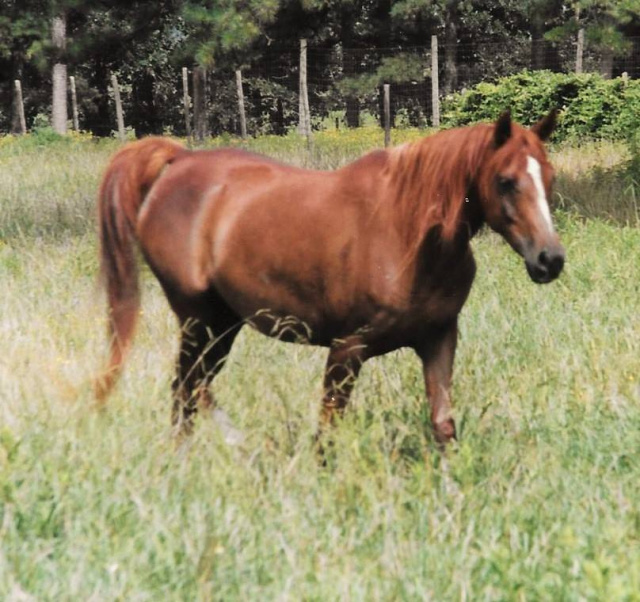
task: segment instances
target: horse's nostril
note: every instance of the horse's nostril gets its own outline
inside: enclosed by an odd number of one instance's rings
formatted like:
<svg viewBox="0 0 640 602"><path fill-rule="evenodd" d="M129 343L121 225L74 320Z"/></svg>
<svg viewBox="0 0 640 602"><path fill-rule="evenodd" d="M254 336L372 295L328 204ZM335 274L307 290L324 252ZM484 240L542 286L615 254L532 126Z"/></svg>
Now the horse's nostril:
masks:
<svg viewBox="0 0 640 602"><path fill-rule="evenodd" d="M553 271L555 274L559 274L562 270L564 265L565 260L564 255L560 254L557 254L553 259L551 267Z"/></svg>
<svg viewBox="0 0 640 602"><path fill-rule="evenodd" d="M527 269L531 277L535 282L542 283L550 282L558 277L564 266L565 260L564 249L552 247L550 248L544 247L537 255L533 255L534 259L531 263L527 262Z"/></svg>
<svg viewBox="0 0 640 602"><path fill-rule="evenodd" d="M538 263L539 268L545 271L553 278L557 277L564 267L565 258L563 253L556 253L554 252L550 253L545 250L540 253L538 257L539 265Z"/></svg>

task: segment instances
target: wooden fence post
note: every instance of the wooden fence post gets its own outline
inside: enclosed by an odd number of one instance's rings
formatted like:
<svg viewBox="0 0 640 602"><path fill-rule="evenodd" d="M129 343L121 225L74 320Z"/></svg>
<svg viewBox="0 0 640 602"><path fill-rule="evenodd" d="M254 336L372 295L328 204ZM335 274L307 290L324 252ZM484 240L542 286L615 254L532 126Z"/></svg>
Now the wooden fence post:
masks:
<svg viewBox="0 0 640 602"><path fill-rule="evenodd" d="M120 92L119 86L116 75L112 73L111 77L111 81L114 94L114 99L116 108L116 112L118 131L119 139L124 142L126 137L125 132L124 122Z"/></svg>
<svg viewBox="0 0 640 602"><path fill-rule="evenodd" d="M307 39L300 39L300 61L299 74L300 78L299 91L299 133L309 138L311 134L310 115L307 80Z"/></svg>
<svg viewBox="0 0 640 602"><path fill-rule="evenodd" d="M390 144L390 102L390 84L384 84L383 86L384 96L383 100L384 108L384 145L386 149Z"/></svg>
<svg viewBox="0 0 640 602"><path fill-rule="evenodd" d="M193 102L194 124L194 136L197 141L202 142L207 135L207 124L208 120L206 102L206 72L204 68L197 66L193 69Z"/></svg>
<svg viewBox="0 0 640 602"><path fill-rule="evenodd" d="M243 89L241 69L235 71L236 84L238 100L239 111L241 130L241 135L242 139L247 139L247 130L245 108Z"/></svg>
<svg viewBox="0 0 640 602"><path fill-rule="evenodd" d="M583 72L583 62L584 44L584 40L585 32L583 28L579 29L577 38L576 59L575 72L579 74Z"/></svg>
<svg viewBox="0 0 640 602"><path fill-rule="evenodd" d="M440 114L439 91L438 68L438 41L436 35L431 35L431 70L432 92L432 123L433 127L438 128L440 125Z"/></svg>
<svg viewBox="0 0 640 602"><path fill-rule="evenodd" d="M188 70L185 66L182 69L183 103L183 105L187 140L190 141L192 133L191 131L190 110L190 102L188 82Z"/></svg>
<svg viewBox="0 0 640 602"><path fill-rule="evenodd" d="M19 118L20 132L22 134L27 134L23 99L21 83L19 79L14 81L15 91L15 100Z"/></svg>
<svg viewBox="0 0 640 602"><path fill-rule="evenodd" d="M304 126L305 122L304 117L304 101L303 82L306 77L306 40L300 38L299 77L299 115L298 132L304 136ZM302 72L304 67L304 73Z"/></svg>
<svg viewBox="0 0 640 602"><path fill-rule="evenodd" d="M77 98L75 80L74 76L69 76L71 96L72 106L72 113L73 127L74 131L79 132L79 118L77 102Z"/></svg>
<svg viewBox="0 0 640 602"><path fill-rule="evenodd" d="M62 60L58 57L53 67L52 78L52 103L51 124L54 131L58 134L63 135L67 133L68 106L67 81L67 64L58 61ZM52 41L54 49L58 52L64 51L66 46L66 16L63 10L60 15L54 17L52 23Z"/></svg>

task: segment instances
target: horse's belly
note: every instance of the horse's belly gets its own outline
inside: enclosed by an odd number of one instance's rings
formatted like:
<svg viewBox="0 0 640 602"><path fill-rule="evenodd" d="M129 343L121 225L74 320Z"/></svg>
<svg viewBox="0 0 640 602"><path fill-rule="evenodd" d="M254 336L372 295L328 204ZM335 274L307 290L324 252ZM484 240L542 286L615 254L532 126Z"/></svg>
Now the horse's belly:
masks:
<svg viewBox="0 0 640 602"><path fill-rule="evenodd" d="M314 323L294 315L280 315L268 310L255 312L251 317L247 318L247 322L254 328L265 335L285 342L316 345L329 346L334 337L331 330L321 323Z"/></svg>
<svg viewBox="0 0 640 602"><path fill-rule="evenodd" d="M236 264L233 269L221 270L214 277L213 284L216 290L230 307L246 322L267 336L275 337L288 342L300 342L323 345L329 343L336 329L336 320L316 284L292 279L270 278L268 271L246 269L243 264Z"/></svg>

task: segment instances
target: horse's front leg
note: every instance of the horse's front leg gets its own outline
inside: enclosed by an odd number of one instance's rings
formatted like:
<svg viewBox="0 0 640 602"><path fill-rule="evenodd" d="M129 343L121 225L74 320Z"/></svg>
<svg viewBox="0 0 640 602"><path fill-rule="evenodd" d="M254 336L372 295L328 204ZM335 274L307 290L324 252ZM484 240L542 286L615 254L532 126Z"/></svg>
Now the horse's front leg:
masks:
<svg viewBox="0 0 640 602"><path fill-rule="evenodd" d="M341 418L347 405L362 364L366 358L364 345L359 337L350 337L344 340L335 341L330 349L326 365L324 379L324 392L320 417L319 433L334 425L337 418Z"/></svg>
<svg viewBox="0 0 640 602"><path fill-rule="evenodd" d="M452 381L453 366L458 332L456 319L445 326L429 333L428 339L415 349L423 362L423 370L426 392L431 408L431 418L435 439L439 445L444 446L456 437L455 423L453 418L450 394Z"/></svg>

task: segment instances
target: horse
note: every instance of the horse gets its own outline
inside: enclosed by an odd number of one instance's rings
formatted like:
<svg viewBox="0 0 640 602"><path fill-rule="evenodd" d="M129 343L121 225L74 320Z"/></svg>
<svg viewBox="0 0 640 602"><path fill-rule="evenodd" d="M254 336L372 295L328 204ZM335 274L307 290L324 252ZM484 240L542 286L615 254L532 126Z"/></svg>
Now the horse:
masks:
<svg viewBox="0 0 640 602"><path fill-rule="evenodd" d="M501 235L524 260L529 277L536 283L551 283L563 269L566 255L553 225L548 203L554 176L544 146L556 125L555 109L529 129L515 123L507 111L494 122L446 130L388 150L376 150L335 171L320 171L293 167L241 149L191 150L170 139L153 137L129 143L114 155L101 182L98 205L101 271L108 295L110 351L107 367L97 380L96 397L103 402L115 383L130 348L140 304L136 251L138 247L160 284L182 330L174 383L172 421L180 432L190 432L198 409L216 408L209 386L221 369L243 324L248 324L266 335L328 348L318 429L320 434L343 415L361 367L368 359L405 347L413 349L421 361L435 442L443 447L457 436L450 395L459 316L477 272L470 243L484 223Z"/></svg>

